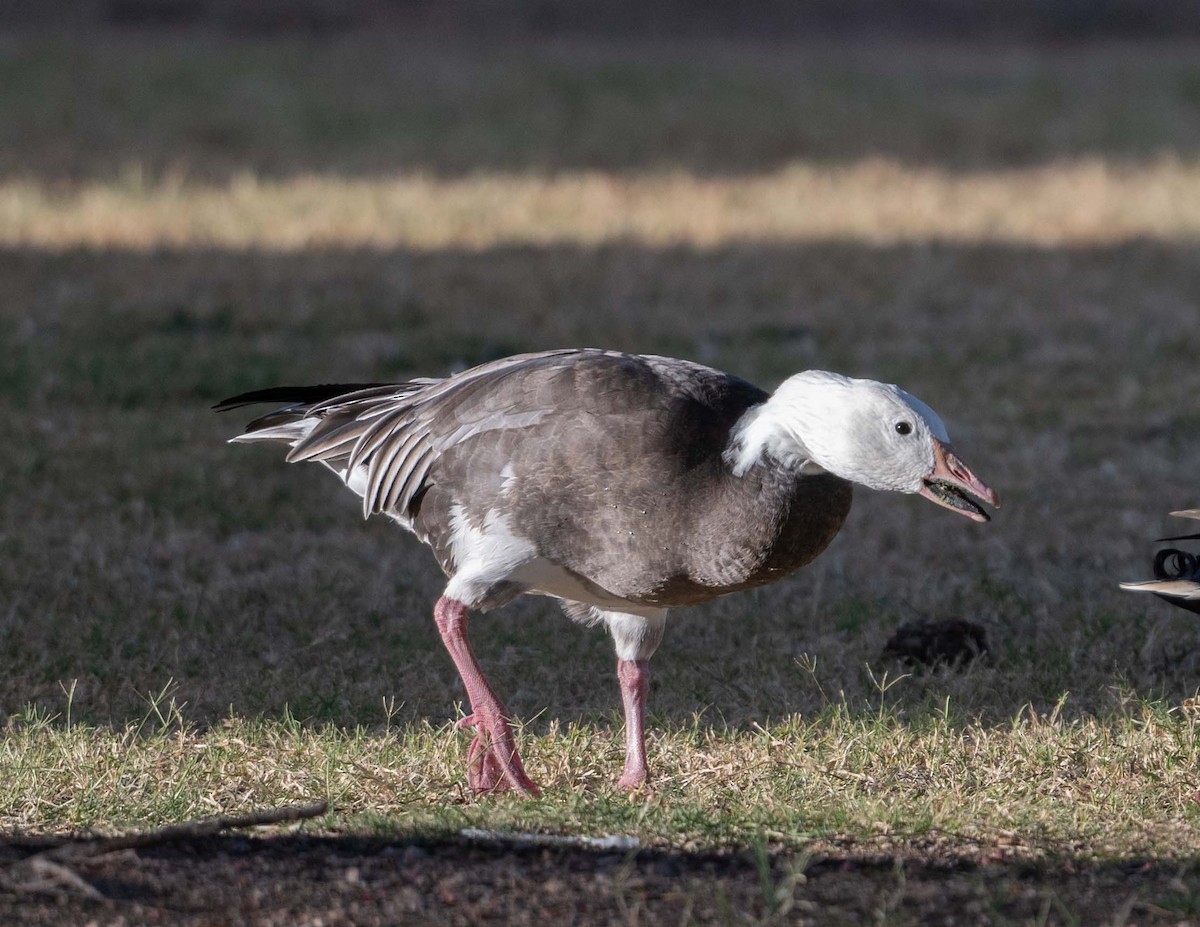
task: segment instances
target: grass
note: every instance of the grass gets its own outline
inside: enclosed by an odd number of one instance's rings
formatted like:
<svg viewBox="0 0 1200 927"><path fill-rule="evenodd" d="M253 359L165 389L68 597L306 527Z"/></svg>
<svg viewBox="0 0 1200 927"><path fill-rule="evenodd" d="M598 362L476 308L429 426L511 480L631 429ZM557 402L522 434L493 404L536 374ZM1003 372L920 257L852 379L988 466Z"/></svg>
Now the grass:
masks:
<svg viewBox="0 0 1200 927"><path fill-rule="evenodd" d="M0 173L67 183L92 178L130 189L159 179L218 184L242 175L280 179L312 173L366 178L407 170L454 178L481 173L679 170L704 176L740 176L773 171L797 161L832 166L875 156L909 165L938 165L961 169L1029 167L1095 155L1121 164L1195 151L1200 142L1200 83L1192 44L1035 46L866 42L562 41L458 42L439 36L353 33L319 42L298 36L251 40L193 31L147 37L131 33L95 37L7 34L0 45L0 106L7 117L0 139Z"/></svg>
<svg viewBox="0 0 1200 927"><path fill-rule="evenodd" d="M918 241L991 242L1058 247L1164 237L1194 240L1200 237L1200 162L1169 157L1123 168L1092 158L1035 168L960 172L871 158L832 167L803 164L748 176L713 178L678 172L629 177L596 171L556 173L553 177L507 173L445 179L425 173L363 179L321 175L266 181L247 174L215 188L169 180L126 186L89 180L66 192L25 180L0 186L0 245L56 250L75 247L150 250L165 247L261 248L288 252L321 247L438 249L567 244L591 247L620 242L711 248L737 241L768 242L850 241L882 245Z"/></svg>
<svg viewBox="0 0 1200 927"><path fill-rule="evenodd" d="M89 40L5 35L0 51L0 389L0 590L1 827L35 832L117 828L323 796L335 809L318 829L431 835L473 826L579 833L633 832L649 844L691 848L771 846L901 853L944 845L972 855L1192 858L1196 841L1197 629L1190 615L1117 591L1118 580L1144 577L1170 509L1193 506L1200 431L1195 313L1200 295L1200 180L1194 48L1099 46L1072 52L889 45L846 50L781 47L560 45L432 51L415 40L225 41L100 34ZM542 800L474 799L462 793L465 736L446 729L463 695L428 614L442 584L426 551L385 524L359 521L356 502L316 468L287 467L273 451L224 445L241 420L209 414L212 401L260 385L431 375L521 350L585 343L695 357L766 384L810 365L899 382L945 414L961 455L1004 499L995 523L980 529L918 500L860 492L849 522L826 555L791 581L673 616L650 692L654 796L631 803L611 790L621 762L611 651L602 634L573 627L546 601L524 602L473 623L475 648L514 714ZM963 617L985 625L996 659L965 672L909 675L880 655L893 627L916 616Z"/></svg>
<svg viewBox="0 0 1200 927"><path fill-rule="evenodd" d="M472 798L461 785L468 736L426 723L368 729L304 724L288 713L276 719L232 717L205 732L188 726L161 692L141 721L118 731L28 713L13 720L1 757L7 774L0 795L19 829L55 829L85 821L143 825L212 815L234 806L268 806L325 798L334 810L319 826L333 831L431 838L469 828L593 835L632 834L647 846L695 851L770 844L775 849L887 854L904 847L972 849L1025 858L1123 859L1132 856L1186 860L1197 822L1194 768L1198 724L1196 714L1140 704L1134 714L1064 721L1059 711L1043 717L1032 711L1001 727L944 713L912 720L891 705L860 712L840 703L809 719L794 717L740 731L694 721L655 732L652 743L658 774L651 796L630 798L614 790L610 781L623 753L619 733L579 723L553 724L539 737L524 731L530 773L550 786L540 800Z"/></svg>

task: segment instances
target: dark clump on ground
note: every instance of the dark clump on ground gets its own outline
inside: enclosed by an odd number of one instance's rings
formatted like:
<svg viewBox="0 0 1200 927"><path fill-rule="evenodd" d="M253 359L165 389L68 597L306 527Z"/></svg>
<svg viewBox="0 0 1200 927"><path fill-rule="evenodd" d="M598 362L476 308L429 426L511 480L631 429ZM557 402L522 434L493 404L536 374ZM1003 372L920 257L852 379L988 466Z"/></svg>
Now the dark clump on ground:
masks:
<svg viewBox="0 0 1200 927"><path fill-rule="evenodd" d="M910 666L934 668L940 666L963 667L979 658L990 658L985 629L979 625L962 619L924 620L906 622L898 627L885 645L883 657L898 659Z"/></svg>
<svg viewBox="0 0 1200 927"><path fill-rule="evenodd" d="M774 922L832 925L877 922L932 925L952 924L1058 923L1061 910L1084 923L1110 923L1115 914L1125 914L1124 924L1189 923L1200 882L1181 865L1134 860L1116 863L990 861L987 856L962 857L937 851L915 857L688 854L662 851L604 852L572 848L532 848L466 842L400 843L385 840L293 837L247 838L234 836L197 839L76 861L72 872L102 897L85 897L79 886L33 892L11 885L0 894L0 924L169 924L324 925L531 923L608 924ZM37 847L0 844L0 872L11 871Z"/></svg>

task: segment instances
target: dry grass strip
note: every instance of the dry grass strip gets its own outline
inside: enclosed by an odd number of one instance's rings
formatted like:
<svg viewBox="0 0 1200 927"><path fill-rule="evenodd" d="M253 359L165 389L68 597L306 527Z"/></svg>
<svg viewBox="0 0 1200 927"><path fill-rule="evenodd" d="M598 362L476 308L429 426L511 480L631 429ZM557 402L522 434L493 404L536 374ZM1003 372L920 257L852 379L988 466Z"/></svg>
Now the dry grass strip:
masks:
<svg viewBox="0 0 1200 927"><path fill-rule="evenodd" d="M482 248L506 244L596 244L619 242L710 247L733 241L848 241L883 244L926 241L1020 243L1047 247L1120 242L1140 238L1187 242L1200 238L1200 164L1172 158L1125 166L1087 158L1027 169L963 171L907 166L891 160L872 158L833 166L800 162L766 173L713 177L677 172L519 174L485 173L449 179L414 172L359 179L316 174L266 181L248 173L221 185L194 184L180 179L152 183L87 182L69 191L27 180L0 182L0 245L61 249L84 246L150 250L165 247L212 246L290 251L321 246L353 247Z"/></svg>

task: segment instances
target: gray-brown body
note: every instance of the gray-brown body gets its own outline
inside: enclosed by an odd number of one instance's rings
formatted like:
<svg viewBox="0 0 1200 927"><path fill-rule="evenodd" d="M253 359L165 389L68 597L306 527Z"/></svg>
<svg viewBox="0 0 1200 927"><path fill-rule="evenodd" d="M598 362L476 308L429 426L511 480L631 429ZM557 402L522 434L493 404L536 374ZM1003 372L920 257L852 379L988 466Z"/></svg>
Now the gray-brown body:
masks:
<svg viewBox="0 0 1200 927"><path fill-rule="evenodd" d="M537 556L566 571L596 596L660 609L688 605L780 579L820 555L843 524L851 504L851 484L830 474L802 476L763 459L738 476L723 457L736 424L747 410L767 400L767 393L740 379L687 361L589 350L573 350L510 358L445 379L366 388L341 397L332 385L321 402L302 402L252 423L248 432L316 416L317 422L288 458L324 460L350 483L350 470L364 468L366 510L389 513L430 545L443 570L452 577L461 565L463 525L484 534L501 520L505 531L535 544ZM483 607L501 604L526 589L498 583ZM229 406L256 400L252 394L228 401Z"/></svg>

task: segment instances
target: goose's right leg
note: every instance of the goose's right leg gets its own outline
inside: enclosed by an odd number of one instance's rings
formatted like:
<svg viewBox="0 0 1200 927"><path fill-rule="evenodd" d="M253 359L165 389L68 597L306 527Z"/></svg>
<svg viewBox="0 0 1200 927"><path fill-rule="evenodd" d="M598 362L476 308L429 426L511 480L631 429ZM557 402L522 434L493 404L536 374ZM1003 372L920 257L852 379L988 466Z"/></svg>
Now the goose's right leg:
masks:
<svg viewBox="0 0 1200 927"><path fill-rule="evenodd" d="M434 614L441 638L455 664L466 689L472 713L458 723L460 727L474 727L477 732L468 753L468 782L473 791L480 792L515 790L523 794L535 796L541 792L525 773L504 708L488 684L476 659L466 635L467 605L443 595L436 604Z"/></svg>

